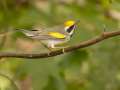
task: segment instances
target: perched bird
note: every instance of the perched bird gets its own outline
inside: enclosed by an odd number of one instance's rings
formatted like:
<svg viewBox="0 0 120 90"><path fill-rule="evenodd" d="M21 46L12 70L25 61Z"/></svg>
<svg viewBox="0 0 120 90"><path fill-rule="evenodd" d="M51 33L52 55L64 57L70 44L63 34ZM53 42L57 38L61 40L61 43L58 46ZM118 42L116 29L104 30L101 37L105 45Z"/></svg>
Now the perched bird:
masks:
<svg viewBox="0 0 120 90"><path fill-rule="evenodd" d="M77 25L78 21L69 20L65 22L64 25L56 26L52 28L43 29L35 30L37 29L29 30L25 30L23 29L19 31L21 31L27 36L33 39L39 40L48 48L63 48L65 47L56 46L67 42L71 39L71 38L76 28L76 23Z"/></svg>

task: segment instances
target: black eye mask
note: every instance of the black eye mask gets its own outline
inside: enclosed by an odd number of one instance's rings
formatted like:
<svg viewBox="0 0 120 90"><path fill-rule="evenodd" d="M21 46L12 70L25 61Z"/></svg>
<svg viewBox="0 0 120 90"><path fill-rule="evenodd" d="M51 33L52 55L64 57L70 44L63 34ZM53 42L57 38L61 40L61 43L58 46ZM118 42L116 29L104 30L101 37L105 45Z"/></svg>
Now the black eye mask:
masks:
<svg viewBox="0 0 120 90"><path fill-rule="evenodd" d="M75 25L73 25L67 29L67 32L70 33L75 27Z"/></svg>

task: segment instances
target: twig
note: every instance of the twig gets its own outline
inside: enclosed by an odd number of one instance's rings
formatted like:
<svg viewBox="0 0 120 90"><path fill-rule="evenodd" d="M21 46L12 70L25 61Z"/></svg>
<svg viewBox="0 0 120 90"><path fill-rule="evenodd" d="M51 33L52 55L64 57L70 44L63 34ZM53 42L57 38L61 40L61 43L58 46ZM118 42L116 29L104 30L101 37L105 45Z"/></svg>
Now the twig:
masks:
<svg viewBox="0 0 120 90"><path fill-rule="evenodd" d="M8 76L1 73L0 72L0 76L4 77L5 78L10 81L10 83L14 86L15 90L19 90L19 87L18 89L17 85L14 80L13 80ZM0 89L1 90L1 87Z"/></svg>
<svg viewBox="0 0 120 90"><path fill-rule="evenodd" d="M111 31L109 32L104 32L100 35L95 37L92 39L81 42L77 45L76 45L69 47L65 48L64 51L65 53L73 51L78 49L87 47L98 43L104 40L105 39L111 38L112 37L119 36L120 35L120 31ZM19 58L32 58L30 59L35 58L33 59L38 58L44 58L56 56L62 54L64 54L62 49L58 50L52 51L49 53L23 53L9 52L0 52L0 58L4 58L2 57L6 58L10 57Z"/></svg>

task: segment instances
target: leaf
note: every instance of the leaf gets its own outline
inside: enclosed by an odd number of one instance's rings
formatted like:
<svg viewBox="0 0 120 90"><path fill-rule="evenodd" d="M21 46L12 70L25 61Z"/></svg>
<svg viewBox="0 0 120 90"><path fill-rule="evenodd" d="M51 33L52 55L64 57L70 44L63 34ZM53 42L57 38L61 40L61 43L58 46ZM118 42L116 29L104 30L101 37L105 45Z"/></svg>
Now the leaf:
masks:
<svg viewBox="0 0 120 90"><path fill-rule="evenodd" d="M53 76L49 76L48 80L48 84L42 89L45 90L66 90L65 87L65 83L62 81L61 83L62 78L60 79L57 78Z"/></svg>
<svg viewBox="0 0 120 90"><path fill-rule="evenodd" d="M73 65L81 65L82 62L86 60L87 60L87 59L89 55L87 51L85 50L77 50L69 54L67 54L63 61L60 62L60 66L67 67L69 67Z"/></svg>
<svg viewBox="0 0 120 90"><path fill-rule="evenodd" d="M45 90L58 90L57 87L57 83L58 83L56 79L52 76L49 76L48 83L48 85L44 88L42 89Z"/></svg>

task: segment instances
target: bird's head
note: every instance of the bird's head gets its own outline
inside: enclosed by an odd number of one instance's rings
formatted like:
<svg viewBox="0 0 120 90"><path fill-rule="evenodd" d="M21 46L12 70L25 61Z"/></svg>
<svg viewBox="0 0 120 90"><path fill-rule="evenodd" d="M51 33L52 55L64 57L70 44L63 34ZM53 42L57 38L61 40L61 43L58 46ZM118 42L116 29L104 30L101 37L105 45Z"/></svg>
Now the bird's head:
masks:
<svg viewBox="0 0 120 90"><path fill-rule="evenodd" d="M72 36L74 31L76 27L76 25L78 22L79 21L69 20L64 23L65 29L66 32L71 36Z"/></svg>

